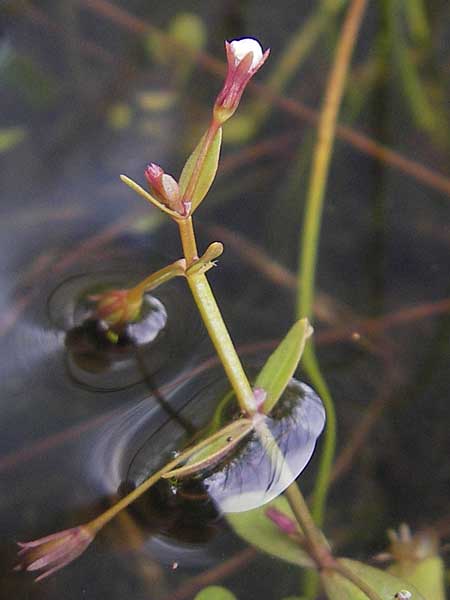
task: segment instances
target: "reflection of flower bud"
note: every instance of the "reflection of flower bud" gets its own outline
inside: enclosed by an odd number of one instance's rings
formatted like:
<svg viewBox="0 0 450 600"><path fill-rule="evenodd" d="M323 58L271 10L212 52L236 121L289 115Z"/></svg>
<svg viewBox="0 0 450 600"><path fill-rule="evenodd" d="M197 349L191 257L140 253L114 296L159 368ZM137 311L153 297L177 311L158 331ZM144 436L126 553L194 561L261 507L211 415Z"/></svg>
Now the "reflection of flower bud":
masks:
<svg viewBox="0 0 450 600"><path fill-rule="evenodd" d="M138 319L142 304L142 295L133 293L129 290L123 289L111 290L95 296L91 296L90 300L96 301L95 316L99 319L106 322L110 326L121 326Z"/></svg>
<svg viewBox="0 0 450 600"><path fill-rule="evenodd" d="M19 543L20 549L19 553L20 559L20 563L14 568L17 570L24 570L31 571L44 570L36 579L36 581L42 580L71 562L84 552L94 538L88 527L83 526L79 526L66 530L32 541L24 543Z"/></svg>
<svg viewBox="0 0 450 600"><path fill-rule="evenodd" d="M239 40L235 40L231 42L225 42L228 66L227 74L224 85L216 100L214 107L214 117L219 123L223 123L233 115L239 105L240 99L245 88L252 76L257 72L267 59L270 51L269 49L263 53L261 46L257 40L249 38Z"/></svg>
<svg viewBox="0 0 450 600"><path fill-rule="evenodd" d="M172 210L178 212L181 216L185 216L186 210L184 203L182 203L178 184L173 177L165 173L161 167L151 162L145 170L145 176L157 200Z"/></svg>

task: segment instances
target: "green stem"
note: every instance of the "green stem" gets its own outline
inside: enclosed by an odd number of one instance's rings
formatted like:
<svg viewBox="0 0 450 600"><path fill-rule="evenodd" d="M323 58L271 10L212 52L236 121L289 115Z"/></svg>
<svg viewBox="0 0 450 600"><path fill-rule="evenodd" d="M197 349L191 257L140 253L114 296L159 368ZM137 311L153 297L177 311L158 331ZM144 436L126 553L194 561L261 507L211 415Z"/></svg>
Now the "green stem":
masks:
<svg viewBox="0 0 450 600"><path fill-rule="evenodd" d="M305 537L306 543L305 548L311 556L316 562L319 568L325 568L331 566L335 561L331 554L329 547L322 533L316 525L305 500L278 445L276 440L264 420L254 420L254 428L265 450L273 463L277 478L281 482L290 483L285 489L284 494L296 519L300 526Z"/></svg>
<svg viewBox="0 0 450 600"><path fill-rule="evenodd" d="M335 134L338 114L343 95L351 58L367 0L352 0L341 32L318 123L317 138L307 196L300 249L299 265L297 317L312 319L319 240L326 186ZM330 393L320 370L311 341L306 348L303 364L313 384L317 389L324 402L327 418L325 437L318 474L315 485L312 510L317 524L322 525L335 449L336 427L334 404ZM305 585L308 599L316 596L318 581L316 573L306 574Z"/></svg>
<svg viewBox="0 0 450 600"><path fill-rule="evenodd" d="M129 298L131 302L134 298L138 299L146 292L156 288L157 287L177 276L184 276L185 272L185 266L186 264L184 259L181 259L153 273L140 282L135 286L129 290Z"/></svg>
<svg viewBox="0 0 450 600"><path fill-rule="evenodd" d="M336 416L334 404L330 391L322 375L315 353L313 343L310 341L305 349L302 359L302 363L323 402L327 417L327 424L325 429L319 466L313 494L312 513L316 523L321 527L323 523L327 496L334 457L336 444Z"/></svg>
<svg viewBox="0 0 450 600"><path fill-rule="evenodd" d="M218 306L206 277L204 273L195 273L186 277L198 309L201 315L211 339L233 388L242 411L249 414L253 414L255 404L253 392L224 322Z"/></svg>
<svg viewBox="0 0 450 600"><path fill-rule="evenodd" d="M366 595L369 600L383 600L382 596L381 596L369 585L358 576L349 569L338 560L334 563L333 569L343 577L349 581Z"/></svg>
<svg viewBox="0 0 450 600"><path fill-rule="evenodd" d="M193 226L192 217L188 217L187 219L177 220L183 251L185 258L187 267L191 266L198 258L198 253Z"/></svg>

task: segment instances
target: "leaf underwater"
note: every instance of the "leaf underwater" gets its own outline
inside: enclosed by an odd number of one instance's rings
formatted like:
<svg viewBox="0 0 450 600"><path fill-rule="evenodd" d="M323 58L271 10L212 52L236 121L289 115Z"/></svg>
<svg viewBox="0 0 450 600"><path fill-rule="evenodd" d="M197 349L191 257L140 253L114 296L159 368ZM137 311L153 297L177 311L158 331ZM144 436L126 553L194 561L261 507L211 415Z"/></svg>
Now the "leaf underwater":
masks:
<svg viewBox="0 0 450 600"><path fill-rule="evenodd" d="M280 559L286 562L300 566L314 568L314 563L305 551L299 546L297 542L280 530L277 526L266 514L268 508L273 507L293 520L296 520L287 501L283 496L280 496L265 505L244 513L231 513L226 515L226 518L237 535L250 544L265 553Z"/></svg>
<svg viewBox="0 0 450 600"><path fill-rule="evenodd" d="M208 192L214 180L217 171L220 152L222 139L222 128L219 128L212 142L207 155L203 164L201 172L191 198L187 199L192 202L191 213L195 210L202 201ZM205 133L193 152L188 159L182 171L179 181L179 188L183 197L187 187L193 171L196 165L199 156L202 150L205 138L207 134Z"/></svg>
<svg viewBox="0 0 450 600"><path fill-rule="evenodd" d="M297 367L304 349L306 341L312 333L312 328L307 319L301 319L295 323L267 361L258 376L255 383L255 387L264 389L266 393L266 398L264 402L264 412L268 414L280 398L293 375Z"/></svg>
<svg viewBox="0 0 450 600"><path fill-rule="evenodd" d="M419 593L411 584L389 573L354 560L348 559L339 559L339 562L366 584L383 600L393 600L396 594L402 590L408 590L411 594L411 600L431 600L431 598L426 598ZM324 586L327 596L331 600L368 600L367 595L360 590L351 582L335 571L328 570L321 573L321 580Z"/></svg>

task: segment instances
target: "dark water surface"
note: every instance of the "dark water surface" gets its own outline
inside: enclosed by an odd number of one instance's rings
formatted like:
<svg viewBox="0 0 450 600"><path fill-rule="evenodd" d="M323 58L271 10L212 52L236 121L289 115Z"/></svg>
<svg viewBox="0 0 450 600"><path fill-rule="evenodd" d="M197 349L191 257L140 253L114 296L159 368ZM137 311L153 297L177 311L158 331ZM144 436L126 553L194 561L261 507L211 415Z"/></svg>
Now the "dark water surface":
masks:
<svg viewBox="0 0 450 600"><path fill-rule="evenodd" d="M196 65L180 54L168 56L142 24L148 22L164 31L180 11L197 15L197 42L204 27L204 52L223 62L222 40L254 35L273 50L263 78L272 72L289 38L311 13L311 2L116 2L124 9L111 20L110 3L68 0L60 2L1 3L0 74L1 272L0 537L1 599L194 598L194 592L176 595L187 581L235 558L225 583L241 600L257 598L280 599L299 593L299 569L265 555L249 552L205 495L187 486L182 497L173 500L169 485L161 485L103 532L82 557L49 580L36 586L27 574L13 572L17 540L30 540L90 519L160 465L194 432L207 423L228 387L183 280L160 288L147 306L149 325L133 333L140 343L114 349L96 346L95 324L83 325L86 294L110 283L128 285L181 256L176 230L117 179L121 172L142 182L145 165L152 160L176 175L207 123L209 107L222 82L203 59ZM365 559L385 546L384 530L406 520L413 528L444 523L441 533L448 536L449 442L449 255L450 237L449 130L445 102L449 89L449 7L439 0L428 3L431 35L410 54L438 124L424 124L411 107L411 95L390 52L379 48L386 19L372 3L367 12L342 113L342 122L443 176L437 183L413 166L410 174L337 138L329 180L320 248L317 335L319 359L337 406L339 454L353 439L370 413L372 426L348 462L342 458L330 498L326 529L342 553ZM252 139L224 146L223 167L206 203L197 211L199 246L222 238L226 251L209 277L246 366L254 372L295 318L295 274L313 131L310 124L277 105ZM335 17L283 93L316 109L320 104L341 18ZM320 456L317 452L299 480L306 493L311 490ZM282 277L251 262L263 252L283 267ZM250 113L257 94L249 92L241 109ZM367 75L378 59L380 70L374 82ZM259 252L249 251L246 243L257 244Z"/></svg>

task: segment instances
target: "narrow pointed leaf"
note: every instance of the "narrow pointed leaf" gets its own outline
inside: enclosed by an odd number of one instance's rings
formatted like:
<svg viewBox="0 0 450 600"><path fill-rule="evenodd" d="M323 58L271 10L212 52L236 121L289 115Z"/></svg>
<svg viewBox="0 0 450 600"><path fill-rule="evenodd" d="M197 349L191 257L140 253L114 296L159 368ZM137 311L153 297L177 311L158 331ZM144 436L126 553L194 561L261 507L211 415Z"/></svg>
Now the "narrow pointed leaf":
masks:
<svg viewBox="0 0 450 600"><path fill-rule="evenodd" d="M199 177L191 198L187 198L192 202L192 207L191 212L193 212L205 197L209 190L215 177L217 171L222 139L222 128L219 128L213 140L203 163ZM179 182L179 186L182 197L183 197L200 155L203 149L206 134L204 134L197 146L188 159L182 171Z"/></svg>
<svg viewBox="0 0 450 600"><path fill-rule="evenodd" d="M190 476L205 470L211 468L228 455L239 442L245 438L253 429L253 424L251 420L247 419L241 419L224 428L212 437L211 442L191 455L184 466L176 468L162 476L167 479L174 477L179 479Z"/></svg>
<svg viewBox="0 0 450 600"><path fill-rule="evenodd" d="M131 179L124 175L120 175L120 179L129 187L138 194L145 198L149 202L158 208L163 212L173 217L178 218L181 216L174 211L168 208L160 202L150 194L138 184Z"/></svg>
<svg viewBox="0 0 450 600"><path fill-rule="evenodd" d="M425 599L411 584L382 570L366 565L360 562L348 559L340 559L339 561L345 568L351 572L383 600L394 600L396 594L403 590L410 592L411 596L410 600L430 600L429 598ZM355 585L338 572L326 570L320 576L329 600L368 600L368 596Z"/></svg>
<svg viewBox="0 0 450 600"><path fill-rule="evenodd" d="M301 319L293 325L286 336L277 348L268 359L258 376L255 383L255 387L263 388L267 394L264 403L264 411L267 415L275 405L281 396L293 375L297 367L304 349L306 341L313 331L307 319Z"/></svg>
<svg viewBox="0 0 450 600"><path fill-rule="evenodd" d="M314 564L306 552L301 548L297 542L279 529L266 513L269 507L274 507L291 519L296 520L287 501L282 495L262 506L246 512L229 513L225 515L228 521L238 536L258 549L270 555L292 564L313 568Z"/></svg>

